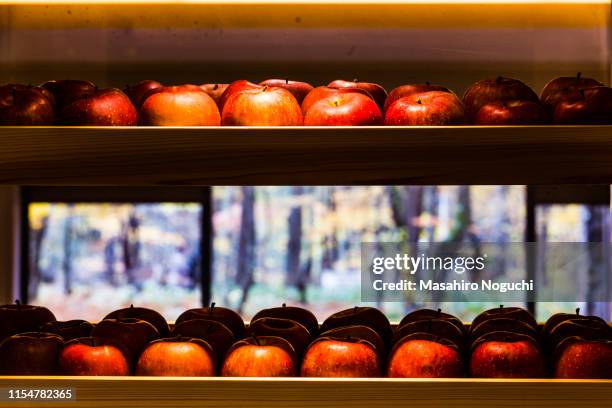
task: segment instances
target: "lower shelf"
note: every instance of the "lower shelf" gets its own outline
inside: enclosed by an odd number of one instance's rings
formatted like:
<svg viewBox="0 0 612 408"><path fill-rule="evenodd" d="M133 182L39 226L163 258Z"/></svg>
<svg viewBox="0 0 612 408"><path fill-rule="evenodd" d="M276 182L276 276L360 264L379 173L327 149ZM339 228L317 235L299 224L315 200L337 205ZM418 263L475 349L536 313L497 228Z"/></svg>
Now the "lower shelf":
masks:
<svg viewBox="0 0 612 408"><path fill-rule="evenodd" d="M258 408L293 407L365 408L388 407L484 408L509 407L602 408L612 406L612 380L554 380L540 379L518 380L456 379L351 379L257 378L249 379L223 378L103 377L0 377L0 387L5 397L7 388L29 389L74 388L77 402L0 402L0 407L32 406L57 407L145 407L149 408L212 407L243 407Z"/></svg>

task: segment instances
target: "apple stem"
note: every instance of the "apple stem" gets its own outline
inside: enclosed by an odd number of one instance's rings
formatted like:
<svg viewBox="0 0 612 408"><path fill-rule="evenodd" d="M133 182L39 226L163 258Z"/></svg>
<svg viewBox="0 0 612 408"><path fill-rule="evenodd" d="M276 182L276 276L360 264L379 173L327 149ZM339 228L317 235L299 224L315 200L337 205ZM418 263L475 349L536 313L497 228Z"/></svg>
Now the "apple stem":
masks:
<svg viewBox="0 0 612 408"><path fill-rule="evenodd" d="M576 81L577 83L580 79L582 74L581 72L577 72L576 77Z"/></svg>
<svg viewBox="0 0 612 408"><path fill-rule="evenodd" d="M501 83L502 78L503 77L499 76L496 78L496 81L498 84Z"/></svg>
<svg viewBox="0 0 612 408"><path fill-rule="evenodd" d="M215 84L213 88L213 90L217 90L219 86L219 84Z"/></svg>
<svg viewBox="0 0 612 408"><path fill-rule="evenodd" d="M420 105L421 103L422 105L422 102L420 98L418 99L417 99L416 103Z"/></svg>
<svg viewBox="0 0 612 408"><path fill-rule="evenodd" d="M130 309L133 309L134 308L133 304L130 304Z"/></svg>
<svg viewBox="0 0 612 408"><path fill-rule="evenodd" d="M286 303L284 303L283 302L282 307L286 307Z"/></svg>
<svg viewBox="0 0 612 408"><path fill-rule="evenodd" d="M16 87L13 87L12 90L13 105L16 105L17 94L17 90Z"/></svg>
<svg viewBox="0 0 612 408"><path fill-rule="evenodd" d="M430 82L429 81L425 81L425 83L428 87L430 84Z"/></svg>
<svg viewBox="0 0 612 408"><path fill-rule="evenodd" d="M21 307L21 303L19 299L17 299L16 298L15 303L17 306L19 310Z"/></svg>
<svg viewBox="0 0 612 408"><path fill-rule="evenodd" d="M209 314L211 315L213 314L213 310L215 307L216 303L214 302L212 302L210 307L209 310Z"/></svg>
<svg viewBox="0 0 612 408"><path fill-rule="evenodd" d="M259 340L256 335L252 335L252 337L255 342L257 346L260 346L261 345Z"/></svg>
<svg viewBox="0 0 612 408"><path fill-rule="evenodd" d="M580 308L577 308L576 311L576 315L580 315Z"/></svg>
<svg viewBox="0 0 612 408"><path fill-rule="evenodd" d="M289 82L289 79L287 78L285 78L286 84L290 83Z"/></svg>
<svg viewBox="0 0 612 408"><path fill-rule="evenodd" d="M355 306L354 309L354 313L356 313L358 309L358 306Z"/></svg>
<svg viewBox="0 0 612 408"><path fill-rule="evenodd" d="M437 311L437 312L438 317L441 313L441 308L438 308Z"/></svg>

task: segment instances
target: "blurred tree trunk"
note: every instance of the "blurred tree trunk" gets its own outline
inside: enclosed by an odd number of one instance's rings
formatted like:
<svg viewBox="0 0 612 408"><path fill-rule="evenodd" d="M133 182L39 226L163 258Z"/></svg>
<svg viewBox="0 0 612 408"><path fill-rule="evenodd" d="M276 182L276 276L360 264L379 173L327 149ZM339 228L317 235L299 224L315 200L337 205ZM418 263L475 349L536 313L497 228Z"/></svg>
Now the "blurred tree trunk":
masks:
<svg viewBox="0 0 612 408"><path fill-rule="evenodd" d="M242 312L247 301L249 292L254 282L255 254L256 237L254 212L255 208L255 188L251 186L241 186L242 196L241 225L240 230L237 263L237 272L236 277L237 283L242 291L242 295L239 307L239 312Z"/></svg>
<svg viewBox="0 0 612 408"><path fill-rule="evenodd" d="M30 269L30 277L28 291L29 300L36 296L41 279L40 263L40 259L42 243L48 228L48 216L45 216L41 221L40 229L31 229L31 252L32 250Z"/></svg>
<svg viewBox="0 0 612 408"><path fill-rule="evenodd" d="M74 207L71 203L68 207L68 211L64 226L63 254L62 269L64 280L64 292L67 296L72 293L72 242L74 210Z"/></svg>
<svg viewBox="0 0 612 408"><path fill-rule="evenodd" d="M288 219L288 235L286 271L287 269L287 284L296 287L300 294L300 299L304 304L306 301L306 286L311 272L312 264L312 257L310 253L306 262L302 263L302 259L301 255L303 243L303 212L302 205L300 201L305 189L301 186L294 186L292 189L292 196L294 200L294 204L290 211Z"/></svg>
<svg viewBox="0 0 612 408"><path fill-rule="evenodd" d="M610 321L610 304L601 300L608 300L611 289L610 274L609 270L610 264L610 254L608 250L608 245L594 246L589 251L589 258L587 304L587 313L591 315L596 315ZM587 230L587 238L589 243L599 243L608 241L610 235L609 221L609 208L598 206L589 206L587 210L588 211Z"/></svg>
<svg viewBox="0 0 612 408"><path fill-rule="evenodd" d="M139 230L140 222L133 208L129 213L127 222L123 224L120 240L122 245L123 253L123 261L128 284L135 285L139 291L141 286L135 275L136 270L140 265L140 253Z"/></svg>
<svg viewBox="0 0 612 408"><path fill-rule="evenodd" d="M337 211L337 205L335 195L335 187L329 186L327 192L328 196L327 199L327 212L334 220L331 232L324 237L323 243L324 253L323 252L322 267L325 269L333 269L336 262L339 258L338 240L337 221L336 213Z"/></svg>

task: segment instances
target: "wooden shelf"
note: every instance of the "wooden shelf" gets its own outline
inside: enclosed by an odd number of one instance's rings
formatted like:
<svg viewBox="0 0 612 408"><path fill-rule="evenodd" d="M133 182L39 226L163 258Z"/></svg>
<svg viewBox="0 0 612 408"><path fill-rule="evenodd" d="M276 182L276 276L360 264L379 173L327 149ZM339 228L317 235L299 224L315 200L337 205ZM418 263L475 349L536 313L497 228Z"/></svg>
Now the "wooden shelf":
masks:
<svg viewBox="0 0 612 408"><path fill-rule="evenodd" d="M0 377L0 388L46 388L73 387L76 391L76 402L50 403L0 403L0 407L32 406L59 407L143 407L152 408L173 407L230 407L271 408L280 407L375 408L379 407L446 408L483 408L520 406L524 408L541 408L545 407L564 408L600 408L612 405L612 380L489 380L467 379L306 379L294 378L276 379L272 378L254 379L217 378L89 377Z"/></svg>
<svg viewBox="0 0 612 408"><path fill-rule="evenodd" d="M37 185L331 185L388 184L612 184L612 126L428 127L222 128L152 128L0 127L0 184Z"/></svg>

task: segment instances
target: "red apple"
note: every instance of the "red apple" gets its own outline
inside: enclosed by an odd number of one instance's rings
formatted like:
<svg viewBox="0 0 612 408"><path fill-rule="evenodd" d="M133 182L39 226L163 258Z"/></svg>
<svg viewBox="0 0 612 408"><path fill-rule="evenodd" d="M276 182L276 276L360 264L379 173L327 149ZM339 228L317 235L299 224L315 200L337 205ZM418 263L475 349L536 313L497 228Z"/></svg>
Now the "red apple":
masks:
<svg viewBox="0 0 612 408"><path fill-rule="evenodd" d="M413 321L400 326L397 328L393 337L393 343L396 344L407 336L415 334L426 334L430 336L434 339L444 340L451 344L453 344L458 350L463 351L466 345L465 333L451 322L451 321L435 318L434 319Z"/></svg>
<svg viewBox="0 0 612 408"><path fill-rule="evenodd" d="M160 336L164 337L168 335L170 330L167 321L161 314L154 310L146 308L130 305L129 307L120 309L112 312L106 316L105 316L103 320L110 319L122 319L131 318L140 319L150 323L156 328Z"/></svg>
<svg viewBox="0 0 612 408"><path fill-rule="evenodd" d="M591 326L608 326L608 323L601 318L597 316L592 316L580 315L580 308L577 308L575 313L558 313L553 315L548 319L544 325L542 332L546 336L559 324L565 321L569 320L578 322Z"/></svg>
<svg viewBox="0 0 612 408"><path fill-rule="evenodd" d="M261 310L253 316L252 321L256 320L263 317L268 317L288 319L298 322L308 329L311 335L316 336L318 332L319 324L317 319L313 313L306 309L294 306L288 306L283 303L281 307L277 307Z"/></svg>
<svg viewBox="0 0 612 408"><path fill-rule="evenodd" d="M239 341L232 346L227 355L221 370L221 375L227 377L288 377L296 375L296 359L295 352L290 344L285 340L279 337L267 336L247 338Z"/></svg>
<svg viewBox="0 0 612 408"><path fill-rule="evenodd" d="M114 88L96 89L88 93L83 93L79 97L64 105L60 112L58 117L60 124L72 126L135 126L138 121L138 113L127 96L121 90Z"/></svg>
<svg viewBox="0 0 612 408"><path fill-rule="evenodd" d="M300 105L303 100L308 93L314 89L309 83L297 81L292 81L288 79L269 79L262 82L258 85L274 87L280 87L285 89L292 93L295 98Z"/></svg>
<svg viewBox="0 0 612 408"><path fill-rule="evenodd" d="M521 320L537 330L538 325L534 317L528 310L518 307L505 307L501 305L497 308L493 308L485 311L476 316L472 322L471 329L473 329L486 320L503 317L506 318Z"/></svg>
<svg viewBox="0 0 612 408"><path fill-rule="evenodd" d="M149 126L218 126L220 123L220 116L218 107L214 100L204 91L199 86L193 85L180 85L176 86L162 87L151 90L145 95L144 100L140 109L140 117L139 124Z"/></svg>
<svg viewBox="0 0 612 408"><path fill-rule="evenodd" d="M431 126L462 125L466 122L464 108L462 103L454 94L440 91L431 91L423 93L416 94L398 99L389 107L385 114L385 124L392 126Z"/></svg>
<svg viewBox="0 0 612 408"><path fill-rule="evenodd" d="M545 376L545 365L542 353L537 343L529 336L505 332L494 332L484 336L473 344L470 362L470 373L472 377L483 378L539 378Z"/></svg>
<svg viewBox="0 0 612 408"><path fill-rule="evenodd" d="M357 88L362 89L368 92L372 97L378 106L381 112L384 108L385 101L387 97L387 93L385 89L381 86L377 84L373 83L364 82L360 82L356 80L351 81L341 80L336 80L329 83L327 87L340 88Z"/></svg>
<svg viewBox="0 0 612 408"><path fill-rule="evenodd" d="M223 108L221 122L225 126L299 126L303 125L303 117L300 107L295 98L290 92L282 88L264 86L257 89L247 89L233 93L227 100Z"/></svg>
<svg viewBox="0 0 612 408"><path fill-rule="evenodd" d="M0 306L0 342L5 338L20 333L38 331L41 326L48 322L55 321L56 319L52 312L48 309L44 307L31 305L23 305L17 300L15 304L4 305Z"/></svg>
<svg viewBox="0 0 612 408"><path fill-rule="evenodd" d="M83 95L90 94L96 89L96 85L89 81L77 80L71 80L56 80L48 81L42 84L41 87L46 89L53 94L58 112L66 105L77 99L81 98Z"/></svg>
<svg viewBox="0 0 612 408"><path fill-rule="evenodd" d="M567 339L559 345L556 355L554 366L554 377L568 379L612 379L612 340L588 340L578 337L573 337Z"/></svg>
<svg viewBox="0 0 612 408"><path fill-rule="evenodd" d="M303 358L301 370L302 377L339 377L343 378L352 377L380 377L382 372L379 356L374 346L370 343L364 340L347 337L346 339L338 339L326 337L321 337L312 343L306 352Z"/></svg>
<svg viewBox="0 0 612 408"><path fill-rule="evenodd" d="M70 320L68 321L53 321L45 324L40 327L40 331L59 335L61 337L66 341L72 340L78 338L85 337L89 337L94 327L91 323L84 320Z"/></svg>
<svg viewBox="0 0 612 408"><path fill-rule="evenodd" d="M458 349L450 344L444 344L438 341L422 339L414 339L409 336L397 343L392 352L389 360L387 376L399 378L444 378L463 377L463 364L461 355Z"/></svg>
<svg viewBox="0 0 612 408"><path fill-rule="evenodd" d="M220 84L217 83L213 84L203 84L199 87L206 92L215 102L218 106L220 111L220 105L219 105L221 97L229 85L230 84Z"/></svg>
<svg viewBox="0 0 612 408"><path fill-rule="evenodd" d="M139 110L141 106L144 101L145 96L150 90L159 88L164 86L162 84L154 80L144 80L132 85L126 85L124 92L130 99L135 108Z"/></svg>
<svg viewBox="0 0 612 408"><path fill-rule="evenodd" d="M583 125L588 124L592 125L599 124L612 124L612 88L600 86L577 90L576 96L562 101L557 104L553 114L553 124L559 124Z"/></svg>
<svg viewBox="0 0 612 408"><path fill-rule="evenodd" d="M76 339L68 342L60 353L59 364L61 372L66 375L85 376L125 376L130 375L130 363L120 345L114 344L107 339L101 339L91 337Z"/></svg>
<svg viewBox="0 0 612 408"><path fill-rule="evenodd" d="M170 336L175 337L179 336L184 337L197 338L206 341L213 349L216 352L218 361L222 361L230 347L235 343L235 337L231 330L221 322L208 319L195 319L184 321L175 325Z"/></svg>
<svg viewBox="0 0 612 408"><path fill-rule="evenodd" d="M312 104L308 110L304 115L304 126L373 126L382 125L383 119L381 112L374 100L367 96L360 93L339 93L319 100Z"/></svg>
<svg viewBox="0 0 612 408"><path fill-rule="evenodd" d="M305 114L310 108L313 104L322 99L332 96L339 95L347 93L360 93L369 97L373 99L371 95L365 90L358 88L353 87L351 88L336 88L324 86L320 86L315 88L310 92L305 97L301 104L302 113Z"/></svg>
<svg viewBox="0 0 612 408"><path fill-rule="evenodd" d="M320 330L322 333L333 328L356 325L361 325L369 327L379 334L388 347L390 344L393 331L387 317L378 309L371 307L361 307L355 306L355 307L343 310L335 313L328 317L322 324Z"/></svg>
<svg viewBox="0 0 612 408"><path fill-rule="evenodd" d="M14 85L10 85L0 87L0 126L43 126L52 125L55 120L55 113L53 101L47 97L40 88Z"/></svg>
<svg viewBox="0 0 612 408"><path fill-rule="evenodd" d="M395 101L403 97L426 92L432 91L436 91L452 93L449 89L441 85L431 84L428 81L424 84L409 84L400 86L392 90L387 97L385 101L384 108L385 112Z"/></svg>
<svg viewBox="0 0 612 408"><path fill-rule="evenodd" d="M489 103L485 105L478 111L474 120L474 124L479 125L542 125L548 123L548 116L543 106L536 102L528 101L512 100L514 101L495 102Z"/></svg>
<svg viewBox="0 0 612 408"><path fill-rule="evenodd" d="M485 105L494 102L502 102L514 100L520 100L538 103L539 99L533 90L521 81L510 78L505 78L501 76L495 79L487 79L476 82L467 89L463 97L463 102L465 106L465 110L468 118L473 121L479 110Z"/></svg>
<svg viewBox="0 0 612 408"><path fill-rule="evenodd" d="M64 342L60 336L51 333L35 332L29 332L12 336L0 343L0 375L52 375L56 374L59 354L64 346Z"/></svg>
<svg viewBox="0 0 612 408"><path fill-rule="evenodd" d="M4 89L9 90L15 89L20 90L33 90L38 92L48 99L51 103L51 104L55 111L57 104L55 97L51 91L41 86L37 86L21 84L8 84L6 85L0 86L0 90Z"/></svg>
<svg viewBox="0 0 612 408"><path fill-rule="evenodd" d="M463 323L455 316L444 312L440 309L435 310L431 309L419 309L409 313L402 319L398 325L398 328L403 327L402 326L415 321L428 320L434 319L439 320L445 320L456 326L464 335L467 331Z"/></svg>
<svg viewBox="0 0 612 408"><path fill-rule="evenodd" d="M216 372L216 367L215 354L209 344L200 339L176 337L156 340L150 343L141 354L136 366L136 375L143 376L214 376Z"/></svg>
<svg viewBox="0 0 612 408"><path fill-rule="evenodd" d="M249 89L259 89L263 88L259 85L246 80L238 80L229 84L225 89L219 98L218 102L219 111L222 112L225 105L230 96L237 92Z"/></svg>
<svg viewBox="0 0 612 408"><path fill-rule="evenodd" d="M556 105L560 102L572 97L578 90L598 86L603 86L603 84L592 78L588 78L582 77L580 71L576 76L570 77L559 77L552 80L543 88L540 97L541 102L550 113L554 112Z"/></svg>
<svg viewBox="0 0 612 408"><path fill-rule="evenodd" d="M149 323L143 320L131 318L125 318L123 319L109 319L103 320L96 325L92 333L93 337L109 339L124 346L131 363L136 360L148 343L160 336L156 328Z"/></svg>
<svg viewBox="0 0 612 408"><path fill-rule="evenodd" d="M222 323L234 334L235 338L240 339L244 337L245 329L244 321L239 314L229 308L219 307L213 302L210 307L207 307L190 309L182 313L177 319L175 323L177 325L183 322L196 319L205 319L217 321Z"/></svg>
<svg viewBox="0 0 612 408"><path fill-rule="evenodd" d="M297 322L289 319L267 317L263 317L252 321L247 330L247 335L260 337L261 336L273 336L280 337L288 341L292 346L298 356L301 356L312 339L310 332L304 326Z"/></svg>

